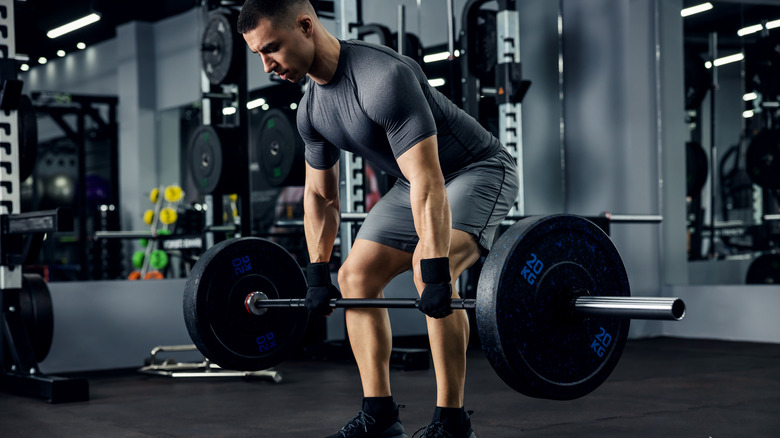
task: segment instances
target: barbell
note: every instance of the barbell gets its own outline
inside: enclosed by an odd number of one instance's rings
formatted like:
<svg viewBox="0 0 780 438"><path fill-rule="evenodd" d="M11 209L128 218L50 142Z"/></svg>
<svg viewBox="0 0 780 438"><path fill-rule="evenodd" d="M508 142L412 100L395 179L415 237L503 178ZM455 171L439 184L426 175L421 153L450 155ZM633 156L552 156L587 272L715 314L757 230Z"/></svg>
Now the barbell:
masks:
<svg viewBox="0 0 780 438"><path fill-rule="evenodd" d="M620 359L627 338L630 319L682 320L686 305L678 298L649 298L631 297L626 271L617 249L599 227L582 217L570 215L525 218L510 227L497 239L485 260L479 277L476 298L452 300L453 309L475 309L477 329L483 350L494 369L504 382L517 391L531 397L564 400L579 398L591 392L607 379ZM184 303L185 322L193 342L206 357L224 368L252 371L273 367L295 353L303 337L309 314L300 310L305 307L306 282L300 266L285 249L270 241L253 236L221 242L204 252L191 271L185 286ZM416 308L419 299L333 299L329 304L335 308Z"/></svg>

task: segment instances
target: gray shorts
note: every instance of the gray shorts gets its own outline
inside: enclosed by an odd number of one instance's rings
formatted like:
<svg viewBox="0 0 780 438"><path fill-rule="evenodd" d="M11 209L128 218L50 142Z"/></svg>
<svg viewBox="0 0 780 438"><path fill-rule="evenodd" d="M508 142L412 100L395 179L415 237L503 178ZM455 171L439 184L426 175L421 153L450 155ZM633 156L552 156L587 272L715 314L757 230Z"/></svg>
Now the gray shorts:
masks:
<svg viewBox="0 0 780 438"><path fill-rule="evenodd" d="M512 207L518 195L518 175L515 161L507 151L502 149L500 153L486 160L469 165L447 177L445 183L452 215L452 227L473 235L483 250L488 252L496 236L497 229ZM400 180L374 205L358 232L356 238L369 240L407 252L413 252L419 239L415 230L410 200L410 188L408 182Z"/></svg>

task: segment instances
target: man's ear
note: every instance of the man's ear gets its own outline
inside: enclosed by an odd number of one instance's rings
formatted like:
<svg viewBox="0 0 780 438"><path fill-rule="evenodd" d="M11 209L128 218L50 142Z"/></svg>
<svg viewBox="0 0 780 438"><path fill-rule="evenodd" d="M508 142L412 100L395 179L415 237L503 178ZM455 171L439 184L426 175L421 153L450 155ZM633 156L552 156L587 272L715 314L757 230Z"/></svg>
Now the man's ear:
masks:
<svg viewBox="0 0 780 438"><path fill-rule="evenodd" d="M313 23L311 17L304 15L300 17L299 18L299 24L301 29L307 37L311 37L313 30Z"/></svg>

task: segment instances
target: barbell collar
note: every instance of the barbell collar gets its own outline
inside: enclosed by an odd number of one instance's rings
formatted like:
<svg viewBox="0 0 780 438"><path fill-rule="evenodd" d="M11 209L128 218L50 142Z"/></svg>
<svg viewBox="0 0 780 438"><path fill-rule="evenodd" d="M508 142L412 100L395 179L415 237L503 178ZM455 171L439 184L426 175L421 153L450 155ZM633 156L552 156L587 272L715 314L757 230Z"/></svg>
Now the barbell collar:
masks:
<svg viewBox="0 0 780 438"><path fill-rule="evenodd" d="M686 308L684 302L678 298L621 297L611 296L579 296L574 303L574 312L579 316L586 316L653 320L671 320L678 321L684 318Z"/></svg>

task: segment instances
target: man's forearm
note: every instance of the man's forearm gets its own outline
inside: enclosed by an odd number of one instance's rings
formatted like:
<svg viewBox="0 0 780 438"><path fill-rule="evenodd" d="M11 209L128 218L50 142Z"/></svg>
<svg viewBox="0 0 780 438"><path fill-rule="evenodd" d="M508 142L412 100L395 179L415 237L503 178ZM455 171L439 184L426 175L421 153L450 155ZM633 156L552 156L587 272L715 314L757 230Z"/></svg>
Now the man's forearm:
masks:
<svg viewBox="0 0 780 438"><path fill-rule="evenodd" d="M338 199L332 200L325 199L315 194L308 193L304 195L304 231L311 262L325 262L329 260L335 241L338 231L340 219L340 208Z"/></svg>
<svg viewBox="0 0 780 438"><path fill-rule="evenodd" d="M419 238L420 254L423 259L430 258L447 257L449 253L451 226L451 214L446 191L443 183L435 179L427 180L421 181L415 181L411 183L410 195L415 225Z"/></svg>

